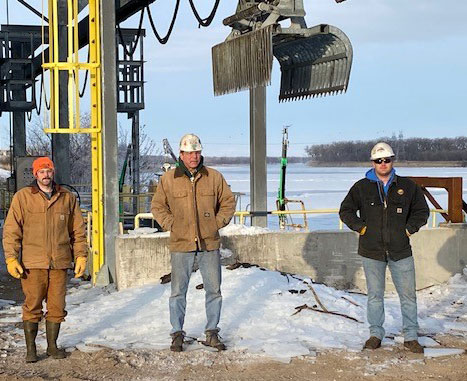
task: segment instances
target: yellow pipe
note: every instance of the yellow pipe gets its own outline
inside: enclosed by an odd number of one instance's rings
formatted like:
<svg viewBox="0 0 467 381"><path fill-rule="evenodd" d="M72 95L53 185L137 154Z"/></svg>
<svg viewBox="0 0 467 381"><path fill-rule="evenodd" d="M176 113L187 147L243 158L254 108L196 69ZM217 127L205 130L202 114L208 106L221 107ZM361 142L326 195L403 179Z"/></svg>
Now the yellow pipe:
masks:
<svg viewBox="0 0 467 381"><path fill-rule="evenodd" d="M74 128L74 116L73 109L74 111L73 103L74 105L73 88L73 58L73 11L72 4L71 0L67 0L67 38L68 46L67 63L70 65L67 70L68 74L68 81L67 85L68 95L68 126L72 131Z"/></svg>

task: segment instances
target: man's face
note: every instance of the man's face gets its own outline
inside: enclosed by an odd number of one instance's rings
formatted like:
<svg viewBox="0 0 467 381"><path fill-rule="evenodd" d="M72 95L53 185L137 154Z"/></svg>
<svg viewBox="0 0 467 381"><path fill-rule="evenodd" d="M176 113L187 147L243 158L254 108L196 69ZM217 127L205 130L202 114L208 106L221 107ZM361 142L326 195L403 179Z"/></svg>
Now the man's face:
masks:
<svg viewBox="0 0 467 381"><path fill-rule="evenodd" d="M36 172L36 178L38 183L46 187L49 187L52 183L54 172L52 169L46 168L45 169L41 169Z"/></svg>
<svg viewBox="0 0 467 381"><path fill-rule="evenodd" d="M375 160L372 162L377 176L383 176L381 177L387 176L389 175L393 167L393 158L389 157L390 158L383 158Z"/></svg>
<svg viewBox="0 0 467 381"><path fill-rule="evenodd" d="M201 160L201 151L196 151L188 152L180 151L180 157L187 169L192 170L196 169L198 166Z"/></svg>

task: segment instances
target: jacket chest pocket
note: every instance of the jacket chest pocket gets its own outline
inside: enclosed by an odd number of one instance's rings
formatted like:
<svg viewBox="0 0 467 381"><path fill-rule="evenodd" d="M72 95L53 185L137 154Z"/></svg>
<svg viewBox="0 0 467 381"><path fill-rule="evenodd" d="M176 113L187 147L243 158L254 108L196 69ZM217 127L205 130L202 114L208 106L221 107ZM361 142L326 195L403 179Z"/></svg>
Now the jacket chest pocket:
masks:
<svg viewBox="0 0 467 381"><path fill-rule="evenodd" d="M173 192L173 196L172 201L169 206L173 214L177 217L181 217L186 213L188 212L189 204L188 190L178 190Z"/></svg>
<svg viewBox="0 0 467 381"><path fill-rule="evenodd" d="M373 209L372 208L380 207L382 204L382 202L379 197L368 197L364 199L365 208Z"/></svg>
<svg viewBox="0 0 467 381"><path fill-rule="evenodd" d="M62 210L64 211L54 211L53 215L54 217L54 223L57 224L55 225L60 227L64 226L67 226L69 221L70 216L70 212L68 211Z"/></svg>
<svg viewBox="0 0 467 381"><path fill-rule="evenodd" d="M63 210L53 210L53 230L55 234L55 239L58 245L68 245L70 241L70 233L68 228L69 224L70 216L70 212Z"/></svg>
<svg viewBox="0 0 467 381"><path fill-rule="evenodd" d="M27 212L27 218L25 218L25 224L29 226L30 225L42 226L45 222L45 215L46 211L44 206L42 205L28 205Z"/></svg>
<svg viewBox="0 0 467 381"><path fill-rule="evenodd" d="M408 211L408 202L406 197L402 195L399 195L395 196L391 196L389 200L390 202L390 210L394 215L404 217L407 215Z"/></svg>
<svg viewBox="0 0 467 381"><path fill-rule="evenodd" d="M364 204L362 210L362 216L361 216L367 223L370 221L377 219L379 220L381 216L382 205L382 201L377 196L373 197L369 196L364 199Z"/></svg>

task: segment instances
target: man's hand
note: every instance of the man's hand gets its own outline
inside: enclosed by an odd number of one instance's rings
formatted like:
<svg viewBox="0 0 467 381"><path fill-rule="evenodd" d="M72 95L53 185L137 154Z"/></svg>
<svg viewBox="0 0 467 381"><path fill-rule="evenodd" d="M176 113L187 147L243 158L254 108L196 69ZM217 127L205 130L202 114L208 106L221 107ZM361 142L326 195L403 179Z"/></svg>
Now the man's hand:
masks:
<svg viewBox="0 0 467 381"><path fill-rule="evenodd" d="M7 269L8 273L13 277L17 279L19 279L23 273L24 271L22 267L16 258L8 258L7 260L6 258Z"/></svg>
<svg viewBox="0 0 467 381"><path fill-rule="evenodd" d="M407 229L406 228L406 233L407 237L410 237L411 235Z"/></svg>
<svg viewBox="0 0 467 381"><path fill-rule="evenodd" d="M86 267L87 258L85 257L80 256L75 259L75 267L74 271L75 275L75 278L79 278L82 277L85 271Z"/></svg>
<svg viewBox="0 0 467 381"><path fill-rule="evenodd" d="M367 229L367 226L364 226L359 232L359 233L361 236L365 234Z"/></svg>

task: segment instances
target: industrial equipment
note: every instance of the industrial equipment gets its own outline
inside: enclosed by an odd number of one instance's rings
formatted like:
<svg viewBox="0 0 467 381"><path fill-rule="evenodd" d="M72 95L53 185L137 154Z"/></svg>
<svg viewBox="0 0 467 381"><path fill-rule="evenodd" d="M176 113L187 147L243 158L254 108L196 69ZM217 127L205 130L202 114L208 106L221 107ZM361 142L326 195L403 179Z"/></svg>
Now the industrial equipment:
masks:
<svg viewBox="0 0 467 381"><path fill-rule="evenodd" d="M303 212L303 217L304 221L303 224L298 224L293 222L291 214L278 214L279 220L279 225L280 229L284 229L288 226L297 229L308 229L308 225L305 205L302 200L297 200L289 199L285 197L286 176L287 160L287 151L289 143L288 138L288 126L283 128L282 150L282 154L280 164L280 178L279 183L278 196L276 202L276 206L278 211L285 211L289 203L299 203ZM289 217L290 221L287 221Z"/></svg>
<svg viewBox="0 0 467 381"><path fill-rule="evenodd" d="M323 24L308 28L304 18L305 12L302 0L239 0L235 14L223 20L224 25L230 26L232 30L226 41L212 48L212 59L214 90L215 96L263 86L270 85L273 56L277 58L281 68L281 84L279 101L295 100L345 92L348 85L353 53L350 41L341 30L331 25ZM290 19L290 27L283 27L279 22Z"/></svg>
<svg viewBox="0 0 467 381"><path fill-rule="evenodd" d="M163 146L165 158L164 165L163 163L162 169L166 172L177 165L178 161L177 157L174 153L167 139L163 139ZM169 160L169 156L174 162L175 163L170 163Z"/></svg>

